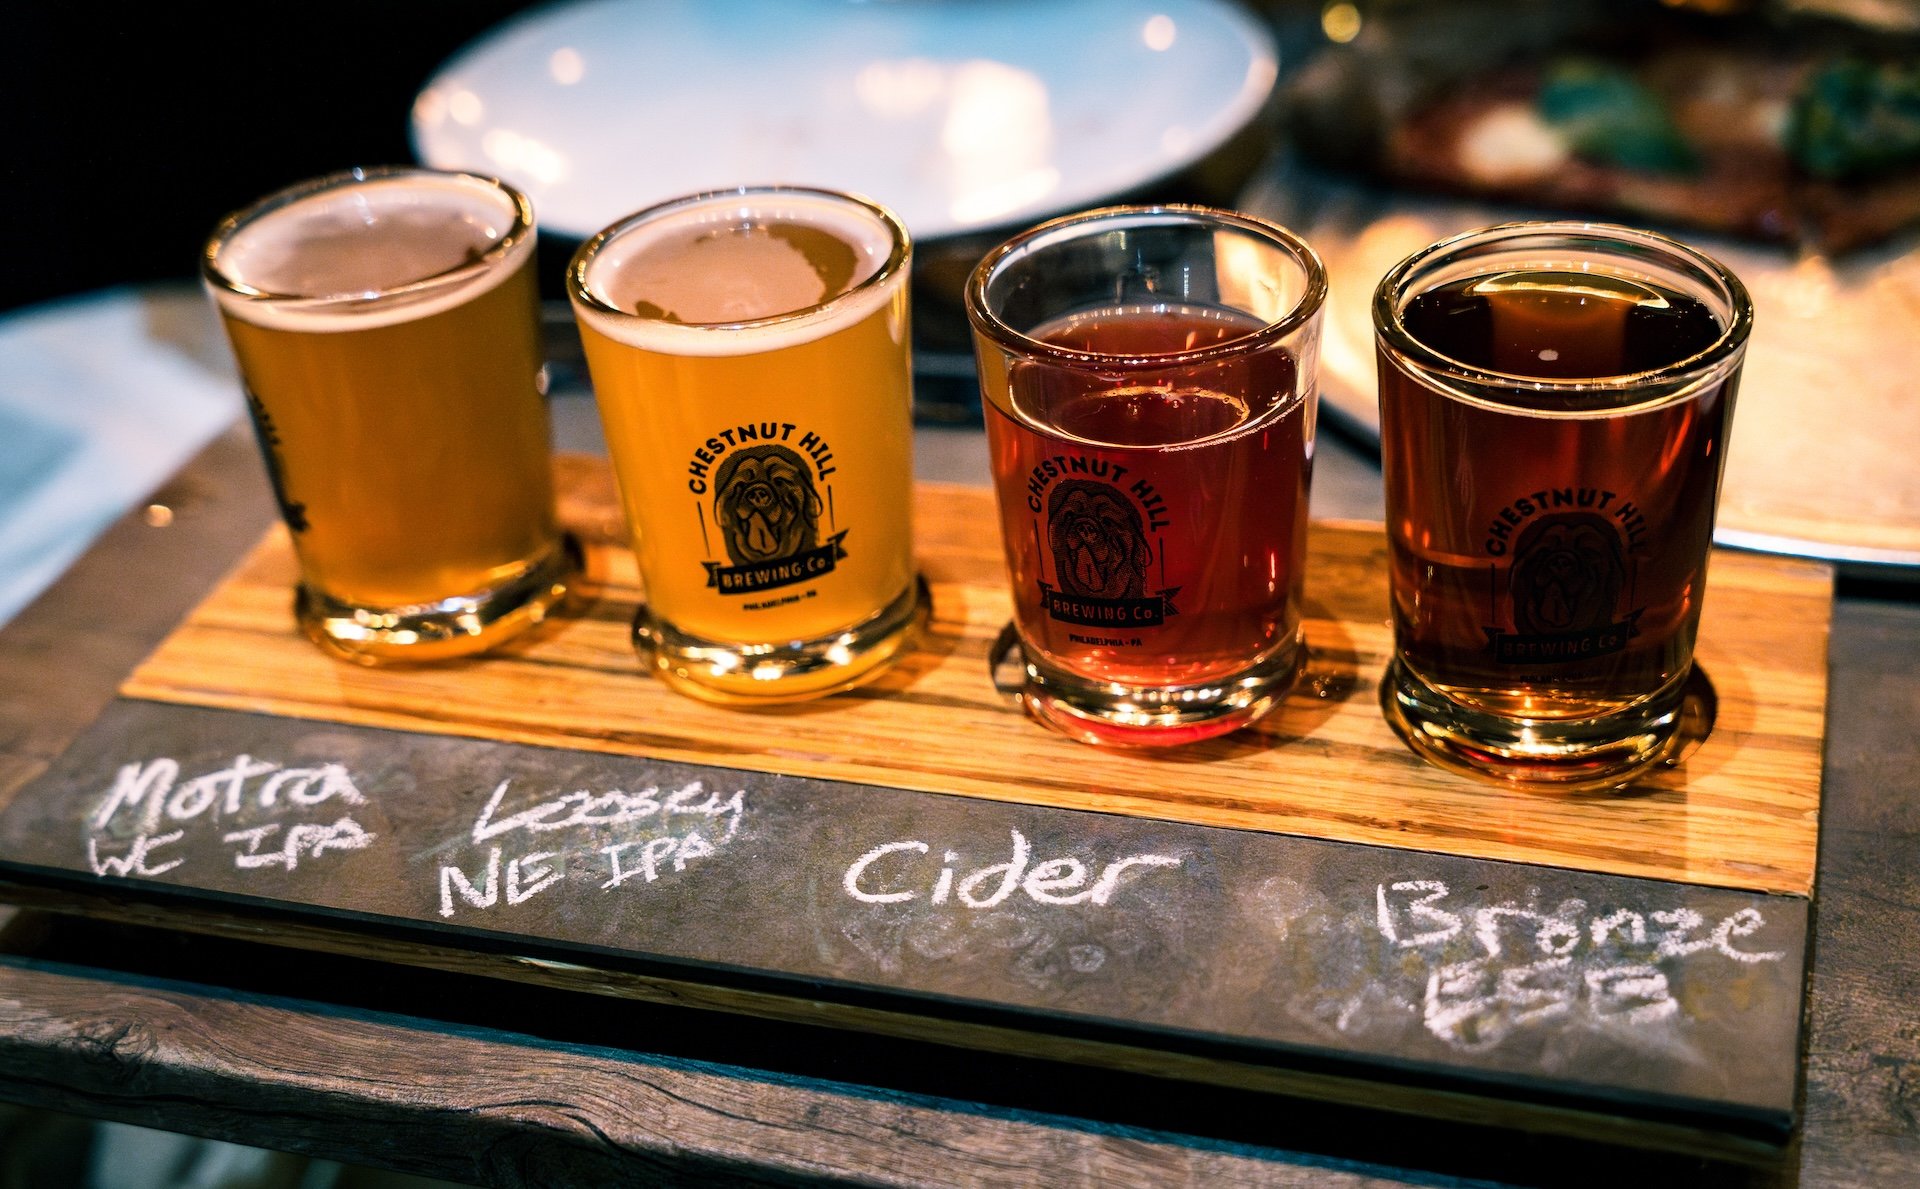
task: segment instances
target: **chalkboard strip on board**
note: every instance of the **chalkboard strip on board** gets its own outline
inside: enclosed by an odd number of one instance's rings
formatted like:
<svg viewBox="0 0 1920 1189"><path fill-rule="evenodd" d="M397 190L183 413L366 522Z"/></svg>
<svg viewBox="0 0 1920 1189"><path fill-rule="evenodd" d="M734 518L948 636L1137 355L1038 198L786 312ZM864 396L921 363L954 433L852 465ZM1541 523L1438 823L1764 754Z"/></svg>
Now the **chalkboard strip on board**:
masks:
<svg viewBox="0 0 1920 1189"><path fill-rule="evenodd" d="M506 979L556 989L668 1006L722 1012L1189 1082L1476 1126L1698 1156L1765 1167L1775 1164L1795 1122L1790 1114L1758 1115L1736 1121L1702 1116L1690 1122L1653 1114L1629 1115L1564 1102L1537 1092L1508 1099L1431 1085L1409 1086L1383 1080L1146 1047L1110 1039L1053 1035L976 1021L960 1022L930 1015L727 987L504 950L481 951L199 905L183 912L180 903L13 882L0 867L0 902L144 927L186 932L456 973Z"/></svg>
<svg viewBox="0 0 1920 1189"><path fill-rule="evenodd" d="M0 885L18 903L642 998L1526 1129L1749 1157L1787 1138L1795 1116L1807 911L1806 899L731 769L122 699L0 814Z"/></svg>

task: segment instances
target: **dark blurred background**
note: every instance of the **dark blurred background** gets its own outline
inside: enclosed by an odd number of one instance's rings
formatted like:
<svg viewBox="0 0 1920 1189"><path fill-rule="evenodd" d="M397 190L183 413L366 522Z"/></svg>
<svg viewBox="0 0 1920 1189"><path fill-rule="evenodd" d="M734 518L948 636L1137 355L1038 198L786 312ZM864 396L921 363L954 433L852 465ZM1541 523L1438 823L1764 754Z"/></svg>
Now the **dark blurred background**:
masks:
<svg viewBox="0 0 1920 1189"><path fill-rule="evenodd" d="M410 0L379 6L208 3L94 5L33 0L10 8L0 45L0 104L9 134L0 148L0 177L14 231L0 276L0 310L109 285L190 276L206 233L221 216L291 182L345 168L412 160L408 126L413 97L439 64L488 29L539 4L526 0ZM1870 132L1886 142L1856 166L1898 174L1873 200L1897 205L1897 227L1920 203L1920 0L1331 0L1242 0L1272 25L1281 43L1283 121L1305 156L1404 185L1460 189L1431 161L1384 160L1395 122L1482 71L1582 54L1635 58L1689 44L1749 47L1727 74L1724 60L1672 56L1654 72L1710 75L1723 90L1783 69L1778 63L1855 57L1884 66L1877 92L1843 91L1830 123L1843 149ZM1584 136L1598 123L1618 135L1597 152L1641 168L1649 133L1672 131L1645 82L1617 72L1583 88ZM1811 180L1771 161L1773 191L1749 198L1758 209L1792 199ZM1619 217L1619 206L1575 186L1531 197ZM1626 215L1659 224L1672 212L1628 205ZM1745 166L1713 191L1753 189ZM1822 201L1852 205L1863 196L1841 188ZM1596 161L1594 145L1582 145L1577 178ZM1694 97L1666 95L1677 111ZM1153 196L1195 197L1179 189Z"/></svg>
<svg viewBox="0 0 1920 1189"><path fill-rule="evenodd" d="M221 216L287 183L353 166L411 161L408 124L413 96L441 61L485 30L530 5L526 0L412 0L380 5L141 3L98 5L33 0L9 7L0 50L0 111L10 132L0 153L0 186L13 230L0 278L0 310L108 285L191 276L203 238Z"/></svg>

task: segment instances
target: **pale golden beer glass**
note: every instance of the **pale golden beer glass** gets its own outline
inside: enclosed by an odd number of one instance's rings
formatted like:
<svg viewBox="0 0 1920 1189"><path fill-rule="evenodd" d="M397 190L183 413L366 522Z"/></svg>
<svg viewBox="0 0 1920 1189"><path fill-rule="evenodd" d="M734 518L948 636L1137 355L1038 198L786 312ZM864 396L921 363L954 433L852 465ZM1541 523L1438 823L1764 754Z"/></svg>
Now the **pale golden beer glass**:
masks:
<svg viewBox="0 0 1920 1189"><path fill-rule="evenodd" d="M203 277L220 310L244 380L247 402L302 573L294 606L301 629L326 651L361 663L435 659L482 651L539 621L562 597L575 556L555 525L533 270L534 225L526 197L494 179L397 167L357 170L293 186L229 217L217 227L202 256Z"/></svg>
<svg viewBox="0 0 1920 1189"><path fill-rule="evenodd" d="M718 702L748 703L818 696L866 681L909 645L928 605L913 563L907 232L894 214L864 199L826 191L779 187L710 192L666 203L625 218L583 245L569 268L568 284L647 595L633 627L636 649L657 674L683 692Z"/></svg>

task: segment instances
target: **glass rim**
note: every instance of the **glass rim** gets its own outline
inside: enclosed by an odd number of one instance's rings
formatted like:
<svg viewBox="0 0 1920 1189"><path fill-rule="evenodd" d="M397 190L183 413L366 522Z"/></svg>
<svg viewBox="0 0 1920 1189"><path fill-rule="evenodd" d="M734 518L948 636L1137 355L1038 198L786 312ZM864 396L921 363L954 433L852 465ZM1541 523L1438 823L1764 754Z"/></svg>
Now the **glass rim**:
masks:
<svg viewBox="0 0 1920 1189"><path fill-rule="evenodd" d="M976 331L1007 349L1069 367L1130 371L1176 368L1237 357L1276 343L1312 320L1324 306L1329 291L1325 267L1319 255L1304 239L1285 227L1241 212L1194 204L1131 204L1108 206L1049 220L1006 240L981 259L969 275L964 294L965 310ZM1240 336L1207 347L1141 355L1120 355L1080 350L1044 342L1016 329L990 307L985 292L995 272L1015 253L1036 246L1039 241L1085 225L1137 219L1144 225L1186 223L1234 228L1275 244L1304 269L1307 287L1286 314Z"/></svg>
<svg viewBox="0 0 1920 1189"><path fill-rule="evenodd" d="M514 254L535 231L534 212L529 198L517 188L494 176L416 166L355 167L299 182L275 191L222 218L210 235L201 253L201 275L207 284L244 299L300 308L364 305L418 296L485 274ZM438 273L401 284L369 291L318 295L280 293L241 282L222 270L219 260L222 250L242 228L306 198L359 184L401 181L410 178L451 179L478 184L506 198L513 219L507 231L481 254Z"/></svg>
<svg viewBox="0 0 1920 1189"><path fill-rule="evenodd" d="M1515 221L1472 230L1442 239L1412 254L1388 271L1375 288L1371 311L1376 337L1393 352L1397 366L1488 390L1570 396L1599 395L1687 385L1727 365L1745 347L1755 319L1750 294L1736 275L1712 256L1669 236L1624 225L1563 219L1559 221ZM1723 289L1731 313L1714 341L1699 351L1656 368L1607 376L1568 378L1539 377L1478 367L1435 349L1409 332L1403 320L1407 282L1418 270L1452 256L1464 247L1530 235L1559 236L1600 246L1633 245L1653 249L1700 272Z"/></svg>
<svg viewBox="0 0 1920 1189"><path fill-rule="evenodd" d="M898 215L885 205L856 192L806 186L777 184L761 185L749 184L692 193L660 202L621 217L581 244L566 267L565 284L569 298L597 314L626 321L672 326L676 332L717 333L774 327L819 317L883 287L904 272L913 252L910 233ZM810 305L774 315L721 323L682 323L653 318L611 305L588 287L585 273L603 248L628 231L678 210L718 199L786 194L828 199L869 213L888 231L891 243L889 254L879 269L842 292Z"/></svg>

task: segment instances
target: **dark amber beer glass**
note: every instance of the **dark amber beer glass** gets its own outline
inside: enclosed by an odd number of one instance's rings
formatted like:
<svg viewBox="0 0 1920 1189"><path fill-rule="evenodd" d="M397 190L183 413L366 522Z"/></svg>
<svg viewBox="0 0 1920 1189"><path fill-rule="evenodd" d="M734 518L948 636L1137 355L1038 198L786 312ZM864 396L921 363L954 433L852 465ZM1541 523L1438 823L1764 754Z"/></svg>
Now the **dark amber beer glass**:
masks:
<svg viewBox="0 0 1920 1189"><path fill-rule="evenodd" d="M572 557L555 525L532 267L534 235L531 208L521 194L492 179L416 169L378 169L334 175L282 191L223 221L206 247L201 265L238 359L250 411L301 570L295 613L303 630L326 651L361 662L432 659L481 651L539 621L562 596Z"/></svg>
<svg viewBox="0 0 1920 1189"><path fill-rule="evenodd" d="M1326 284L1318 257L1291 233L1239 214L1185 207L1122 207L1056 220L1013 239L983 259L968 286L1000 519L1025 670L1022 700L1037 719L1083 742L1165 746L1222 734L1253 722L1283 698L1304 660L1300 607L1315 409L1317 337Z"/></svg>
<svg viewBox="0 0 1920 1189"><path fill-rule="evenodd" d="M1749 298L1738 279L1703 254L1658 235L1624 228L1571 223L1506 225L1444 241L1408 259L1383 278L1375 297L1395 656L1381 691L1385 716L1414 750L1444 767L1504 781L1574 789L1618 786L1673 755L1678 746L1740 364L1753 319Z"/></svg>
<svg viewBox="0 0 1920 1189"><path fill-rule="evenodd" d="M912 549L912 441L907 282L911 251L906 229L889 210L852 195L803 188L761 187L702 194L666 203L625 218L582 245L567 280L646 591L634 628L636 648L655 674L686 694L721 703L748 704L818 697L873 678L909 645L928 608Z"/></svg>

